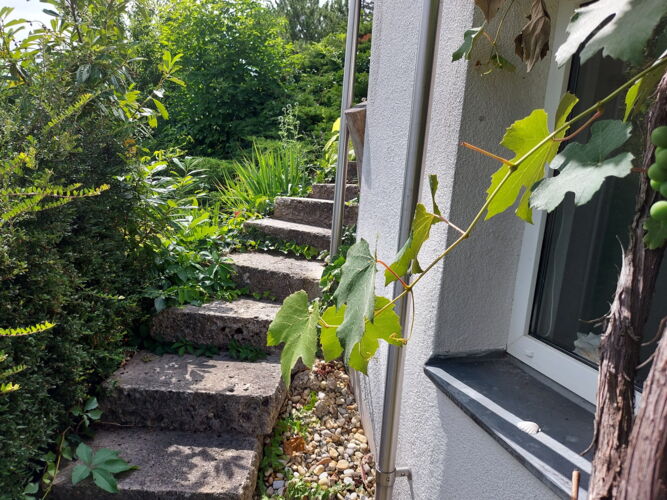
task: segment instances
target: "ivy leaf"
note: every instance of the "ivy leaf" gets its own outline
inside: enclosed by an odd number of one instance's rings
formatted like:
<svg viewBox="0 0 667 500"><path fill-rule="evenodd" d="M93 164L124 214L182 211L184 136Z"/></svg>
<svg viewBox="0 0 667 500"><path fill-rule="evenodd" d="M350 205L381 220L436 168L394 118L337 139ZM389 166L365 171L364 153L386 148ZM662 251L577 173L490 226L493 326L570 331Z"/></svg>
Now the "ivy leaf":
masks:
<svg viewBox="0 0 667 500"><path fill-rule="evenodd" d="M341 281L333 297L336 302L336 306L339 310L344 304L348 305L344 319L338 330L337 334L345 348L345 362L349 360L351 349L360 339L363 333L365 320L373 321L374 316L376 259L370 252L368 243L362 239L348 249L346 262L341 269Z"/></svg>
<svg viewBox="0 0 667 500"><path fill-rule="evenodd" d="M352 346L348 365L367 375L368 362L373 356L379 347L380 338L393 345L402 345L400 338L401 327L399 318L392 306L375 317L375 322L366 321L363 335L357 344ZM344 316L346 305L337 311L331 306L321 317L330 327L322 327L321 340L325 360L329 361L340 356L343 350L336 333L337 328ZM375 309L380 310L390 302L386 297L375 297Z"/></svg>
<svg viewBox="0 0 667 500"><path fill-rule="evenodd" d="M591 139L585 144L571 143L552 161L551 167L560 171L559 175L544 179L535 189L530 200L531 207L551 212L562 202L568 192L574 193L575 205L582 205L590 201L593 196L600 188L607 176L624 177L631 172L633 155L627 152L621 153L611 158L607 158L611 153L626 143L630 136L631 126L619 120L606 120L595 123L591 128Z"/></svg>
<svg viewBox="0 0 667 500"><path fill-rule="evenodd" d="M300 357L306 366L311 367L314 361L317 347L317 326L319 319L319 301L315 300L310 308L306 291L301 290L290 295L286 299L270 325L267 336L267 346L277 346L284 341L285 345L281 353L281 371L284 382L289 387L291 379L291 371Z"/></svg>
<svg viewBox="0 0 667 500"><path fill-rule="evenodd" d="M85 464L89 465L92 463L93 453L92 449L84 443L80 443L77 448L75 452L78 459L82 461Z"/></svg>
<svg viewBox="0 0 667 500"><path fill-rule="evenodd" d="M390 266L393 271L399 276L404 276L408 271L412 263L413 272L418 273L423 271L417 260L418 254L423 244L429 237L431 227L435 224L442 221L439 217L428 212L423 204L418 204L416 208L409 237L397 255L396 259ZM396 276L388 270L385 270L385 286L396 280Z"/></svg>
<svg viewBox="0 0 667 500"><path fill-rule="evenodd" d="M497 13L502 6L506 0L475 0L475 3L480 9L483 13L487 22L491 20Z"/></svg>
<svg viewBox="0 0 667 500"><path fill-rule="evenodd" d="M532 186L544 177L544 166L553 159L557 152L560 143L553 141L548 141L539 148L519 166L500 189L495 197L489 204L486 217L487 220L504 211L515 203L522 189L524 191L516 211L517 216L528 222L532 223L532 213L529 203ZM516 161L530 151L549 135L548 118L546 111L542 109L537 109L524 119L514 122L507 130L501 142L503 146L515 152L515 156L511 161ZM561 100L556 115L556 129L565 123L570 112L578 100L573 94L566 93ZM491 184L487 191L487 199L498 187L501 181L509 171L509 165L503 164L501 168L492 175ZM561 138L565 136L567 129L563 129L554 138Z"/></svg>
<svg viewBox="0 0 667 500"><path fill-rule="evenodd" d="M647 247L652 250L660 248L667 243L667 221L659 221L649 216L644 223L644 228L646 231L644 238L644 242Z"/></svg>
<svg viewBox="0 0 667 500"><path fill-rule="evenodd" d="M656 26L667 12L667 3L663 0L598 0L598 1L577 9L568 26L568 37L558 50L555 57L559 66L563 65L578 50L582 43L587 42L580 54L582 64L601 49L604 56L609 56L639 65L642 61L644 49Z"/></svg>
<svg viewBox="0 0 667 500"><path fill-rule="evenodd" d="M551 25L551 20L543 0L532 0L531 12L528 17L529 21L522 29L520 33L515 39L515 53L527 64L527 71L530 72L537 61L545 57L549 49L549 41Z"/></svg>
<svg viewBox="0 0 667 500"><path fill-rule="evenodd" d="M103 469L97 469L93 469L92 472L93 480L96 485L103 490L110 493L118 493L117 482L114 476L109 472Z"/></svg>
<svg viewBox="0 0 667 500"><path fill-rule="evenodd" d="M463 57L466 61L470 59L470 54L477 39L483 30L483 25L478 27L474 27L469 29L464 32L464 40L462 44L452 55L452 62L459 60Z"/></svg>
<svg viewBox="0 0 667 500"><path fill-rule="evenodd" d="M81 464L77 464L73 469L71 479L73 485L77 484L88 477L91 473L91 469L85 465Z"/></svg>

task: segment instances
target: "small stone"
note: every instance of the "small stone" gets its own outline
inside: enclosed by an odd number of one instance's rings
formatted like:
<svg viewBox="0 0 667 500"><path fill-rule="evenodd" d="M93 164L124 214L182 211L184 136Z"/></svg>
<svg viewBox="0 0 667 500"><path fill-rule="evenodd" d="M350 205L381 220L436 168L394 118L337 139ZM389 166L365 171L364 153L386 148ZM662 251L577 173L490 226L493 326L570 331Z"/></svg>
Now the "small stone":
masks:
<svg viewBox="0 0 667 500"><path fill-rule="evenodd" d="M302 476L304 476L306 473L306 469L302 466L297 466L297 472Z"/></svg>
<svg viewBox="0 0 667 500"><path fill-rule="evenodd" d="M318 484L323 487L327 487L330 485L330 481L328 477L326 477L318 480Z"/></svg>
<svg viewBox="0 0 667 500"><path fill-rule="evenodd" d="M354 484L354 479L351 477L347 476L343 478L343 483L347 485L351 485Z"/></svg>
<svg viewBox="0 0 667 500"><path fill-rule="evenodd" d="M350 476L354 475L354 470L352 469L345 469L343 473L344 476Z"/></svg>
<svg viewBox="0 0 667 500"><path fill-rule="evenodd" d="M317 433L316 432L313 436L313 440L316 441L316 442L321 440L321 438L319 434Z"/></svg>
<svg viewBox="0 0 667 500"><path fill-rule="evenodd" d="M329 456L334 459L338 458L339 454L337 450L335 448L331 447L328 450Z"/></svg>
<svg viewBox="0 0 667 500"><path fill-rule="evenodd" d="M319 474L318 479L320 480L325 478L328 479L329 477L327 472L322 472L324 473Z"/></svg>
<svg viewBox="0 0 667 500"><path fill-rule="evenodd" d="M313 470L313 474L317 475L318 476L324 472L325 470L325 469L324 465L320 464L321 465L317 465Z"/></svg>
<svg viewBox="0 0 667 500"><path fill-rule="evenodd" d="M274 490L278 490L284 487L285 481L283 480L274 480L272 486Z"/></svg>
<svg viewBox="0 0 667 500"><path fill-rule="evenodd" d="M349 495L349 500L356 500L358 498L358 494L355 492L354 492Z"/></svg>
<svg viewBox="0 0 667 500"><path fill-rule="evenodd" d="M349 462L346 460L341 460L337 462L336 468L339 470L344 470L349 468L350 466Z"/></svg>
<svg viewBox="0 0 667 500"><path fill-rule="evenodd" d="M352 437L361 443L367 443L367 439L364 435L360 433L357 433Z"/></svg>
<svg viewBox="0 0 667 500"><path fill-rule="evenodd" d="M265 470L264 475L267 476L271 475L273 472L274 471L270 468L269 468Z"/></svg>
<svg viewBox="0 0 667 500"><path fill-rule="evenodd" d="M272 487L268 487L266 492L267 494L267 496L272 496L274 492L274 489Z"/></svg>

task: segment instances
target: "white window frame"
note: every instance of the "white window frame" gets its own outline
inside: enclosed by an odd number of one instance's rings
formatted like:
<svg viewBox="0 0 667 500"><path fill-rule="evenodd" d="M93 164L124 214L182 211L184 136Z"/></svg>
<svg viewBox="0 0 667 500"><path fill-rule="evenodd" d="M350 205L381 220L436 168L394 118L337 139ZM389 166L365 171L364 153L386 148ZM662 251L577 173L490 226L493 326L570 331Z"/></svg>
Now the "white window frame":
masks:
<svg viewBox="0 0 667 500"><path fill-rule="evenodd" d="M583 362L529 335L530 325L547 215L544 211L535 211L533 214L534 224L525 224L518 268L516 278L513 304L507 348L508 353L588 401L594 404L597 386L598 370ZM559 68L556 64L552 53L550 58L545 101L545 108L550 118L552 130L553 122L561 96L566 92L571 67L569 63ZM579 2L569 0L559 2L554 24L554 50L565 41L567 24Z"/></svg>

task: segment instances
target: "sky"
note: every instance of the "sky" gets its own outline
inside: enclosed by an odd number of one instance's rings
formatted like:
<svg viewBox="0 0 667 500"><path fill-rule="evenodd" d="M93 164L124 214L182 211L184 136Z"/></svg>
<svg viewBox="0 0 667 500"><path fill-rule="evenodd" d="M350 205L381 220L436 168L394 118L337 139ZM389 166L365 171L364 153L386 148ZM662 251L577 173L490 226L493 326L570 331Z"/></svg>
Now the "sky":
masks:
<svg viewBox="0 0 667 500"><path fill-rule="evenodd" d="M43 9L49 7L49 4L42 3L37 0L0 0L0 7L4 7L6 6L14 8L14 10L10 16L12 18L23 18L29 20L36 20L45 22L49 20L51 17L43 13Z"/></svg>

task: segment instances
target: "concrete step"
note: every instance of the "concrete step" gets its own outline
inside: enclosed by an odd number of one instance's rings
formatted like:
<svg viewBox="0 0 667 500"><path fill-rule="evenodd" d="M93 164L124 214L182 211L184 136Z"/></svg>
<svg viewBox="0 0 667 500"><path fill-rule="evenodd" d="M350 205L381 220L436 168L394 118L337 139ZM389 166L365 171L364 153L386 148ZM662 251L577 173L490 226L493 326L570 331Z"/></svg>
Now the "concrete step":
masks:
<svg viewBox="0 0 667 500"><path fill-rule="evenodd" d="M194 306L176 307L165 309L153 318L151 328L151 335L158 340L175 341L184 339L197 344L210 345L226 349L231 340L235 340L241 344L253 346L269 352L276 352L276 348L267 348L266 343L266 334L269 326L280 306L270 302L243 298L232 302L218 301L206 304L200 307Z"/></svg>
<svg viewBox="0 0 667 500"><path fill-rule="evenodd" d="M330 228L332 223L333 209L333 201L309 198L285 197L276 197L275 201L273 218L286 221L326 228ZM356 224L357 218L358 207L356 206L345 206L344 225L352 225Z"/></svg>
<svg viewBox="0 0 667 500"><path fill-rule="evenodd" d="M252 292L262 293L267 292L276 300L281 301L294 292L305 289L311 299L320 296L319 282L324 265L320 262L295 259L284 256L278 256L266 253L254 252L256 253L242 253L230 255L234 262L237 272L235 279L240 285L248 288Z"/></svg>
<svg viewBox="0 0 667 500"><path fill-rule="evenodd" d="M335 184L331 183L332 184L313 184L311 193L308 197L316 199L333 200L334 198ZM357 184L347 184L346 187L345 200L349 201L359 196L359 189Z"/></svg>
<svg viewBox="0 0 667 500"><path fill-rule="evenodd" d="M348 161L347 178L347 182L352 183L353 183L357 182L358 178L358 165L356 161L350 161L349 163Z"/></svg>
<svg viewBox="0 0 667 500"><path fill-rule="evenodd" d="M331 233L330 229L314 226L270 218L246 221L244 226L258 231L264 234L286 241L294 242L300 245L308 245L316 248L320 250L329 250Z"/></svg>
<svg viewBox="0 0 667 500"><path fill-rule="evenodd" d="M124 366L117 371L106 384L109 394L101 403L105 421L126 425L192 432L237 432L241 434L254 436L265 435L271 432L286 394L282 381L278 356L272 356L263 361L253 362L244 362L233 360L227 355L221 355L210 358L187 355L182 356L172 355L157 356L145 351L140 351Z"/></svg>
<svg viewBox="0 0 667 500"><path fill-rule="evenodd" d="M253 496L261 450L260 438L230 434L200 434L135 428L122 428L110 430L98 430L91 445L94 449L107 448L119 452L119 457L140 468L117 475L119 494L106 493L87 479L75 486L71 485L71 472L76 463L69 463L56 477L50 498L57 500L119 500L250 500Z"/></svg>

